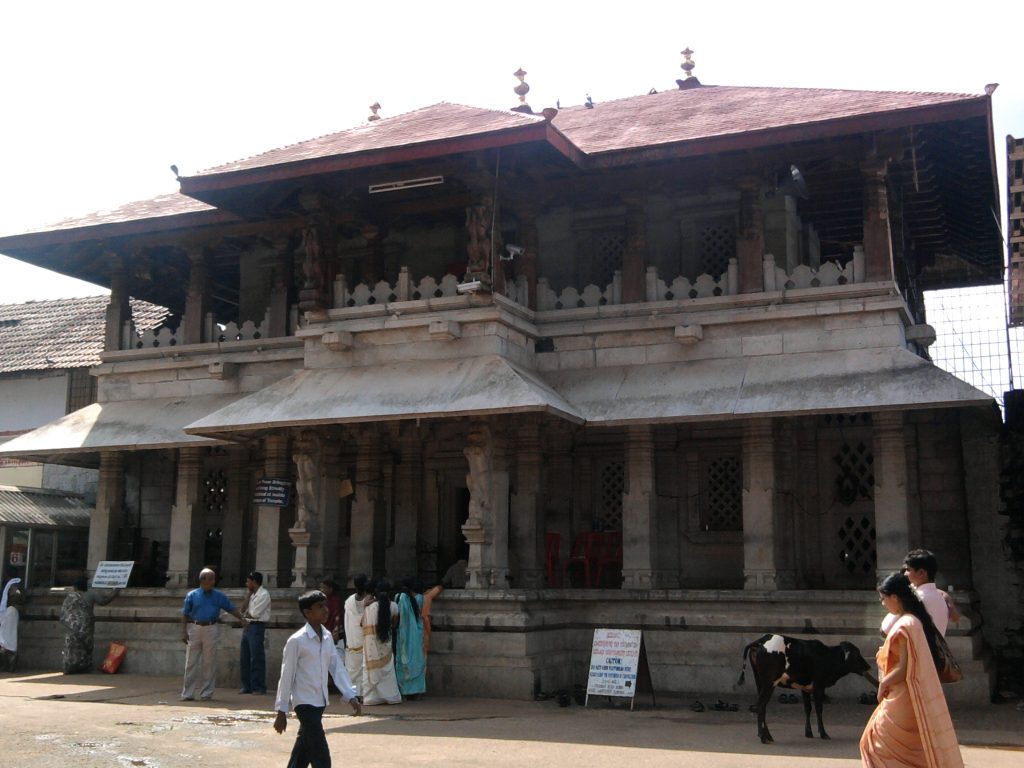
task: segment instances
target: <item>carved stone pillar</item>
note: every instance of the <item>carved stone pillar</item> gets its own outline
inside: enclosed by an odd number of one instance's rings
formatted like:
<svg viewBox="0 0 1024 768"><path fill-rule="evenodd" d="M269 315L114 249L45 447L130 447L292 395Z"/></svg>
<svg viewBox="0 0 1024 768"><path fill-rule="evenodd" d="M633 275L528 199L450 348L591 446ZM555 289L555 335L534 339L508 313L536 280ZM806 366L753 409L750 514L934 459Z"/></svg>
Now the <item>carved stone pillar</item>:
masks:
<svg viewBox="0 0 1024 768"><path fill-rule="evenodd" d="M338 563L339 553L338 549L343 511L343 501L340 495L343 476L343 463L341 457L342 443L336 439L321 442L321 464L322 468L320 489L321 531L317 561L321 570L313 575L317 578L328 576L334 578L343 583L347 577L347 570Z"/></svg>
<svg viewBox="0 0 1024 768"><path fill-rule="evenodd" d="M571 550L574 527L574 489L573 485L574 471L573 438L570 429L564 424L556 424L543 431L546 445L545 457L548 471L545 485L546 493L541 502L543 513L543 533L551 532L559 535L558 567L559 569ZM551 588L557 584L546 584Z"/></svg>
<svg viewBox="0 0 1024 768"><path fill-rule="evenodd" d="M179 448L175 502L172 508L168 564L168 586L182 587L191 584L203 566L206 514L201 502L203 481L203 449L195 447Z"/></svg>
<svg viewBox="0 0 1024 768"><path fill-rule="evenodd" d="M227 472L226 506L224 512L220 581L225 584L233 586L243 583L243 557L245 544L243 540L244 521L244 513L249 503L248 472L249 450L245 447L234 446L229 449L229 464Z"/></svg>
<svg viewBox="0 0 1024 768"><path fill-rule="evenodd" d="M98 563L103 560L118 559L114 546L117 539L117 534L124 522L124 496L125 488L124 465L124 455L116 451L101 451L95 511L92 517L89 530L87 568L92 575Z"/></svg>
<svg viewBox="0 0 1024 768"><path fill-rule="evenodd" d="M864 182L864 205L863 242L865 258L865 280L870 281L891 281L895 279L894 273L892 247L888 209L888 195L886 183L887 159L871 155L860 164Z"/></svg>
<svg viewBox="0 0 1024 768"><path fill-rule="evenodd" d="M626 450L626 486L623 496L623 565L622 569L623 587L631 589L649 589L657 585L654 542L656 515L656 503L653 431L649 424L627 427Z"/></svg>
<svg viewBox="0 0 1024 768"><path fill-rule="evenodd" d="M876 570L879 578L898 570L909 548L909 507L904 417L903 411L872 413L872 420L874 432L873 463L875 483L874 492L876 543Z"/></svg>
<svg viewBox="0 0 1024 768"><path fill-rule="evenodd" d="M292 281L293 263L292 257L289 251L290 238L279 238L274 244L277 257L274 269L273 285L271 289L269 309L270 321L269 335L273 338L288 336L289 301L289 287Z"/></svg>
<svg viewBox="0 0 1024 768"><path fill-rule="evenodd" d="M772 590L778 588L775 534L775 452L773 422L770 418L750 419L744 426L743 443L743 502L744 581L745 589Z"/></svg>
<svg viewBox="0 0 1024 768"><path fill-rule="evenodd" d="M467 255L467 271L465 277L466 281L480 281L484 291L490 291L493 283L493 224L495 215L493 199L488 195L482 195L477 203L468 207L466 211Z"/></svg>
<svg viewBox="0 0 1024 768"><path fill-rule="evenodd" d="M184 335L183 343L188 344L202 343L206 315L209 310L209 287L210 283L206 258L204 251L201 247L193 247L188 254L190 265L189 285L186 300L185 311L182 321L182 327Z"/></svg>
<svg viewBox="0 0 1024 768"><path fill-rule="evenodd" d="M417 574L417 531L422 489L422 444L419 430L412 422L402 424L399 440L400 460L395 469L394 536L394 541L387 554L387 570L390 575L400 577Z"/></svg>
<svg viewBox="0 0 1024 768"><path fill-rule="evenodd" d="M369 425L363 429L359 437L356 464L356 477L355 492L351 507L351 526L349 568L349 580L358 574L374 575L376 571L374 557L378 507L382 499L381 464L381 438L375 426Z"/></svg>
<svg viewBox="0 0 1024 768"><path fill-rule="evenodd" d="M283 586L288 577L282 579L280 571L282 536L282 523L283 511L281 507L260 504L256 509L256 546L255 569L264 574L264 586L271 589ZM264 438L264 479L289 480L288 439L287 434L270 434Z"/></svg>
<svg viewBox="0 0 1024 768"><path fill-rule="evenodd" d="M127 283L127 277L122 259L116 254L111 253L109 256L111 272L111 290L110 299L106 309L104 339L104 351L116 351L121 349L125 322L131 318L131 313Z"/></svg>
<svg viewBox="0 0 1024 768"><path fill-rule="evenodd" d="M312 581L321 573L323 552L321 535L321 462L319 437L313 430L305 430L294 444L293 459L296 466L296 521L288 532L295 550L292 578L292 587L312 587Z"/></svg>
<svg viewBox="0 0 1024 768"><path fill-rule="evenodd" d="M321 312L331 307L333 302L331 294L333 283L335 240L334 232L324 199L318 193L304 192L300 195L300 203L309 214L302 241L303 257L303 286L299 294L299 308L304 312Z"/></svg>
<svg viewBox="0 0 1024 768"><path fill-rule="evenodd" d="M488 426L476 423L467 437L467 447L463 450L470 468L466 479L470 494L468 519L462 528L469 546L467 569L467 587L480 589L508 587L508 531L509 509L508 503L509 475L503 441L497 438Z"/></svg>
<svg viewBox="0 0 1024 768"><path fill-rule="evenodd" d="M540 422L534 418L527 418L520 422L517 434L516 469L515 492L512 499L511 517L512 545L516 555L517 567L514 577L516 587L531 588L540 588L544 586L543 511L541 503L543 456L540 440Z"/></svg>
<svg viewBox="0 0 1024 768"><path fill-rule="evenodd" d="M736 244L739 289L739 293L754 293L764 291L764 230L760 183L755 177L739 181L740 196L739 225Z"/></svg>
<svg viewBox="0 0 1024 768"><path fill-rule="evenodd" d="M646 300L646 265L647 245L645 199L643 195L629 195L623 197L626 204L626 239L622 275L622 299L624 303L636 303Z"/></svg>

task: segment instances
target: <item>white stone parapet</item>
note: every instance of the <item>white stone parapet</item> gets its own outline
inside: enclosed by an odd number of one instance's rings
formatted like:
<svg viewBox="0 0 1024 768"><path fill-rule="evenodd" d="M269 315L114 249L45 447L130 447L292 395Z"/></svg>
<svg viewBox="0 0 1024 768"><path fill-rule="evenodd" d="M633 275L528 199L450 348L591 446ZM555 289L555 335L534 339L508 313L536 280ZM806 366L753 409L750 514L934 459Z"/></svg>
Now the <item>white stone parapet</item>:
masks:
<svg viewBox="0 0 1024 768"><path fill-rule="evenodd" d="M859 245L854 248L853 258L844 266L835 261L826 262L816 269L807 265L799 265L788 273L784 267L776 265L774 255L768 253L764 257L764 291L774 291L801 288L829 287L833 286L860 283L864 282L864 256L863 247Z"/></svg>

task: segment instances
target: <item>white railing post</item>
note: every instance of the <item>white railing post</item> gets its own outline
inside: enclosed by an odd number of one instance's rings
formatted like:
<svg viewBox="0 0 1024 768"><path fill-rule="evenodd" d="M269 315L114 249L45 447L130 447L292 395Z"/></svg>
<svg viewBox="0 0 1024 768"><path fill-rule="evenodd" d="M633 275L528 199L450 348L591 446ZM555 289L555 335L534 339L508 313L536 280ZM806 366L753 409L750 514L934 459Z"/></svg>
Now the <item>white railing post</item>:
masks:
<svg viewBox="0 0 1024 768"><path fill-rule="evenodd" d="M738 294L738 263L736 257L729 258L727 269L727 291L728 295L734 295Z"/></svg>
<svg viewBox="0 0 1024 768"><path fill-rule="evenodd" d="M398 301L408 301L411 295L411 279L407 266L401 266L396 286L395 293Z"/></svg>
<svg viewBox="0 0 1024 768"><path fill-rule="evenodd" d="M658 275L656 266L648 266L646 270L645 279L646 301L651 302L659 300L658 291Z"/></svg>
<svg viewBox="0 0 1024 768"><path fill-rule="evenodd" d="M776 277L775 260L773 254L766 254L763 261L764 281L764 291L773 291L777 290L776 285Z"/></svg>
<svg viewBox="0 0 1024 768"><path fill-rule="evenodd" d="M853 283L862 283L865 279L865 257L863 245L855 245L853 255Z"/></svg>
<svg viewBox="0 0 1024 768"><path fill-rule="evenodd" d="M333 291L333 308L342 308L346 307L349 296L346 277L344 273L339 273L334 280Z"/></svg>

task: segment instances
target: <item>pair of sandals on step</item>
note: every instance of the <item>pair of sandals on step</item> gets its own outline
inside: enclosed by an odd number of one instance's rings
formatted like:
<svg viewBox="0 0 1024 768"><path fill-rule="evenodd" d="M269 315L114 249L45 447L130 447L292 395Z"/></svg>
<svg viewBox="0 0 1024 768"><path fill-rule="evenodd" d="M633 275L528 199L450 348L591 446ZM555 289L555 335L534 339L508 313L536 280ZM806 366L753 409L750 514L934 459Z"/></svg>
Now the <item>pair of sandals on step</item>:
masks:
<svg viewBox="0 0 1024 768"><path fill-rule="evenodd" d="M724 711L735 712L739 710L738 705L722 701L720 698L711 708L717 711ZM704 712L707 708L703 703L698 700L693 702L690 709L695 712Z"/></svg>

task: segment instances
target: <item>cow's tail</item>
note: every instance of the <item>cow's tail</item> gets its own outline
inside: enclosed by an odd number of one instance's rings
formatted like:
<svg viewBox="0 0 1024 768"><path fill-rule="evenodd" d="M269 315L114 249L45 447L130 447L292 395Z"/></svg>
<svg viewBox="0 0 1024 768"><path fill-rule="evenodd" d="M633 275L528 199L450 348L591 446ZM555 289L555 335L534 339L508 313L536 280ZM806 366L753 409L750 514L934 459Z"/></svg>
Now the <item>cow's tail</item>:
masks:
<svg viewBox="0 0 1024 768"><path fill-rule="evenodd" d="M747 659L751 650L758 644L758 640L747 645L744 649L742 656L742 663L740 675L734 685L734 689L744 684L745 680L745 674Z"/></svg>

